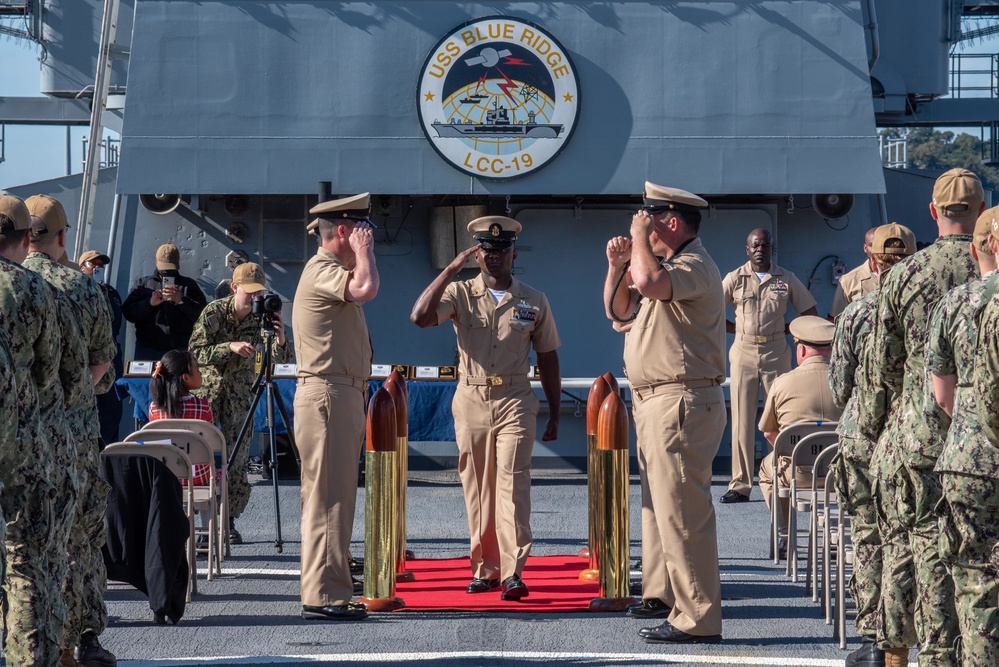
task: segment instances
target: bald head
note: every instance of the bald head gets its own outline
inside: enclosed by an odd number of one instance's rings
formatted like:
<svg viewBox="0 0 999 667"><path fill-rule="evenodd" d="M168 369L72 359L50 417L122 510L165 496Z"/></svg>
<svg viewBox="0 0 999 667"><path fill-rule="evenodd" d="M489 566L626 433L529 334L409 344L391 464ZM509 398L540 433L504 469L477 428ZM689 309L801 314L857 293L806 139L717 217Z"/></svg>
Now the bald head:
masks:
<svg viewBox="0 0 999 667"><path fill-rule="evenodd" d="M747 238L746 245L746 251L752 267L755 272L766 272L770 270L773 248L772 236L769 230L761 228L757 228L750 232Z"/></svg>
<svg viewBox="0 0 999 667"><path fill-rule="evenodd" d="M865 235L863 249L865 254L870 261L872 258L871 248L873 243L875 230L877 228L871 227L873 228L869 229Z"/></svg>

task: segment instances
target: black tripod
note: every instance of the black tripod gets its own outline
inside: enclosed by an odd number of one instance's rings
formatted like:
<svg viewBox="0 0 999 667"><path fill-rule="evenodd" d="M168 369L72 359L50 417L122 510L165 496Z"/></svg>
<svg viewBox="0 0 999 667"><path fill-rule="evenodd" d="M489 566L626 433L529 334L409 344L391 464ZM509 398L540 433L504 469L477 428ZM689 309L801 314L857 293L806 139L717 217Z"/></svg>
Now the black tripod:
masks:
<svg viewBox="0 0 999 667"><path fill-rule="evenodd" d="M246 438L247 432L251 432L257 406L262 396L266 395L266 412L265 429L269 436L270 458L274 495L276 526L276 537L275 546L279 554L283 552L280 512L278 462L274 415L275 403L288 433L292 450L297 457L297 449L292 430L293 426L279 391L277 391L271 372L271 356L274 333L266 316L261 316L261 329L265 342L261 360L260 370L254 382L254 396L229 457L228 465L231 467L241 446Z"/></svg>

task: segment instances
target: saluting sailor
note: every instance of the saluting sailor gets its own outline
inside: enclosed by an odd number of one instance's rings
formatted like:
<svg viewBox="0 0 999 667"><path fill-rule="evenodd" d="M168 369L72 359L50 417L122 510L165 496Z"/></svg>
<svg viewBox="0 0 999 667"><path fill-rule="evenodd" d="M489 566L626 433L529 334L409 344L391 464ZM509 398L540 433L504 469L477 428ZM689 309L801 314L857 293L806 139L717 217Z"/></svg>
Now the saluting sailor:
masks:
<svg viewBox="0 0 999 667"><path fill-rule="evenodd" d="M546 295L512 277L512 264L516 257L515 240L522 227L517 221L501 216L485 216L472 221L467 227L477 244L459 254L422 293L413 308L410 320L424 329L451 320L457 333L459 354L459 384L452 404L459 455L459 472L463 486L471 539L470 555L473 578L467 588L467 593L484 593L502 586L501 598L517 600L529 594L521 576L532 542L530 523L530 471L539 402L528 380L530 347L536 350L542 385L550 411L542 441L554 441L558 435L561 382L557 348L561 345ZM480 269L480 275L471 280L452 282L473 256Z"/></svg>

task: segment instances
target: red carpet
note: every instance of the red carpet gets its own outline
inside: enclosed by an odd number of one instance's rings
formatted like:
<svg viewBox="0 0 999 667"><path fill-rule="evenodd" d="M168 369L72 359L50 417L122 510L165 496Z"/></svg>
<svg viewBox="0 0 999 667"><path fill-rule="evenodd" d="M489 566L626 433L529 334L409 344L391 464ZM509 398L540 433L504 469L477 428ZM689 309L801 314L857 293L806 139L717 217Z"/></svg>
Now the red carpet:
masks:
<svg viewBox="0 0 999 667"><path fill-rule="evenodd" d="M416 578L415 582L397 584L397 596L405 600L406 606L402 611L461 611L544 612L548 613L586 611L590 600L598 595L598 584L579 582L578 575L587 565L587 560L576 556L531 556L527 562L522 577L530 592L530 596L518 602L501 600L500 588L487 593L467 594L465 590L471 578L469 558L446 560L407 560L407 568Z"/></svg>

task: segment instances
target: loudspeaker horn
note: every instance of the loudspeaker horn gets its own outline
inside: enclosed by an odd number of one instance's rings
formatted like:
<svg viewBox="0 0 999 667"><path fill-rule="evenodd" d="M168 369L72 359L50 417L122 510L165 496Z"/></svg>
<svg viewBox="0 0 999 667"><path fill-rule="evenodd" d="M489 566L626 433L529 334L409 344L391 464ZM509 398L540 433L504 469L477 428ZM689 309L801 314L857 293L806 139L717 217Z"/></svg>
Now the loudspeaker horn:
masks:
<svg viewBox="0 0 999 667"><path fill-rule="evenodd" d="M851 194L817 194L812 197L813 208L825 219L836 219L841 218L848 214L852 208L854 203L854 196Z"/></svg>
<svg viewBox="0 0 999 667"><path fill-rule="evenodd" d="M147 194L140 195L139 199L144 208L157 215L165 215L174 211L180 206L182 199L180 195L172 194Z"/></svg>

